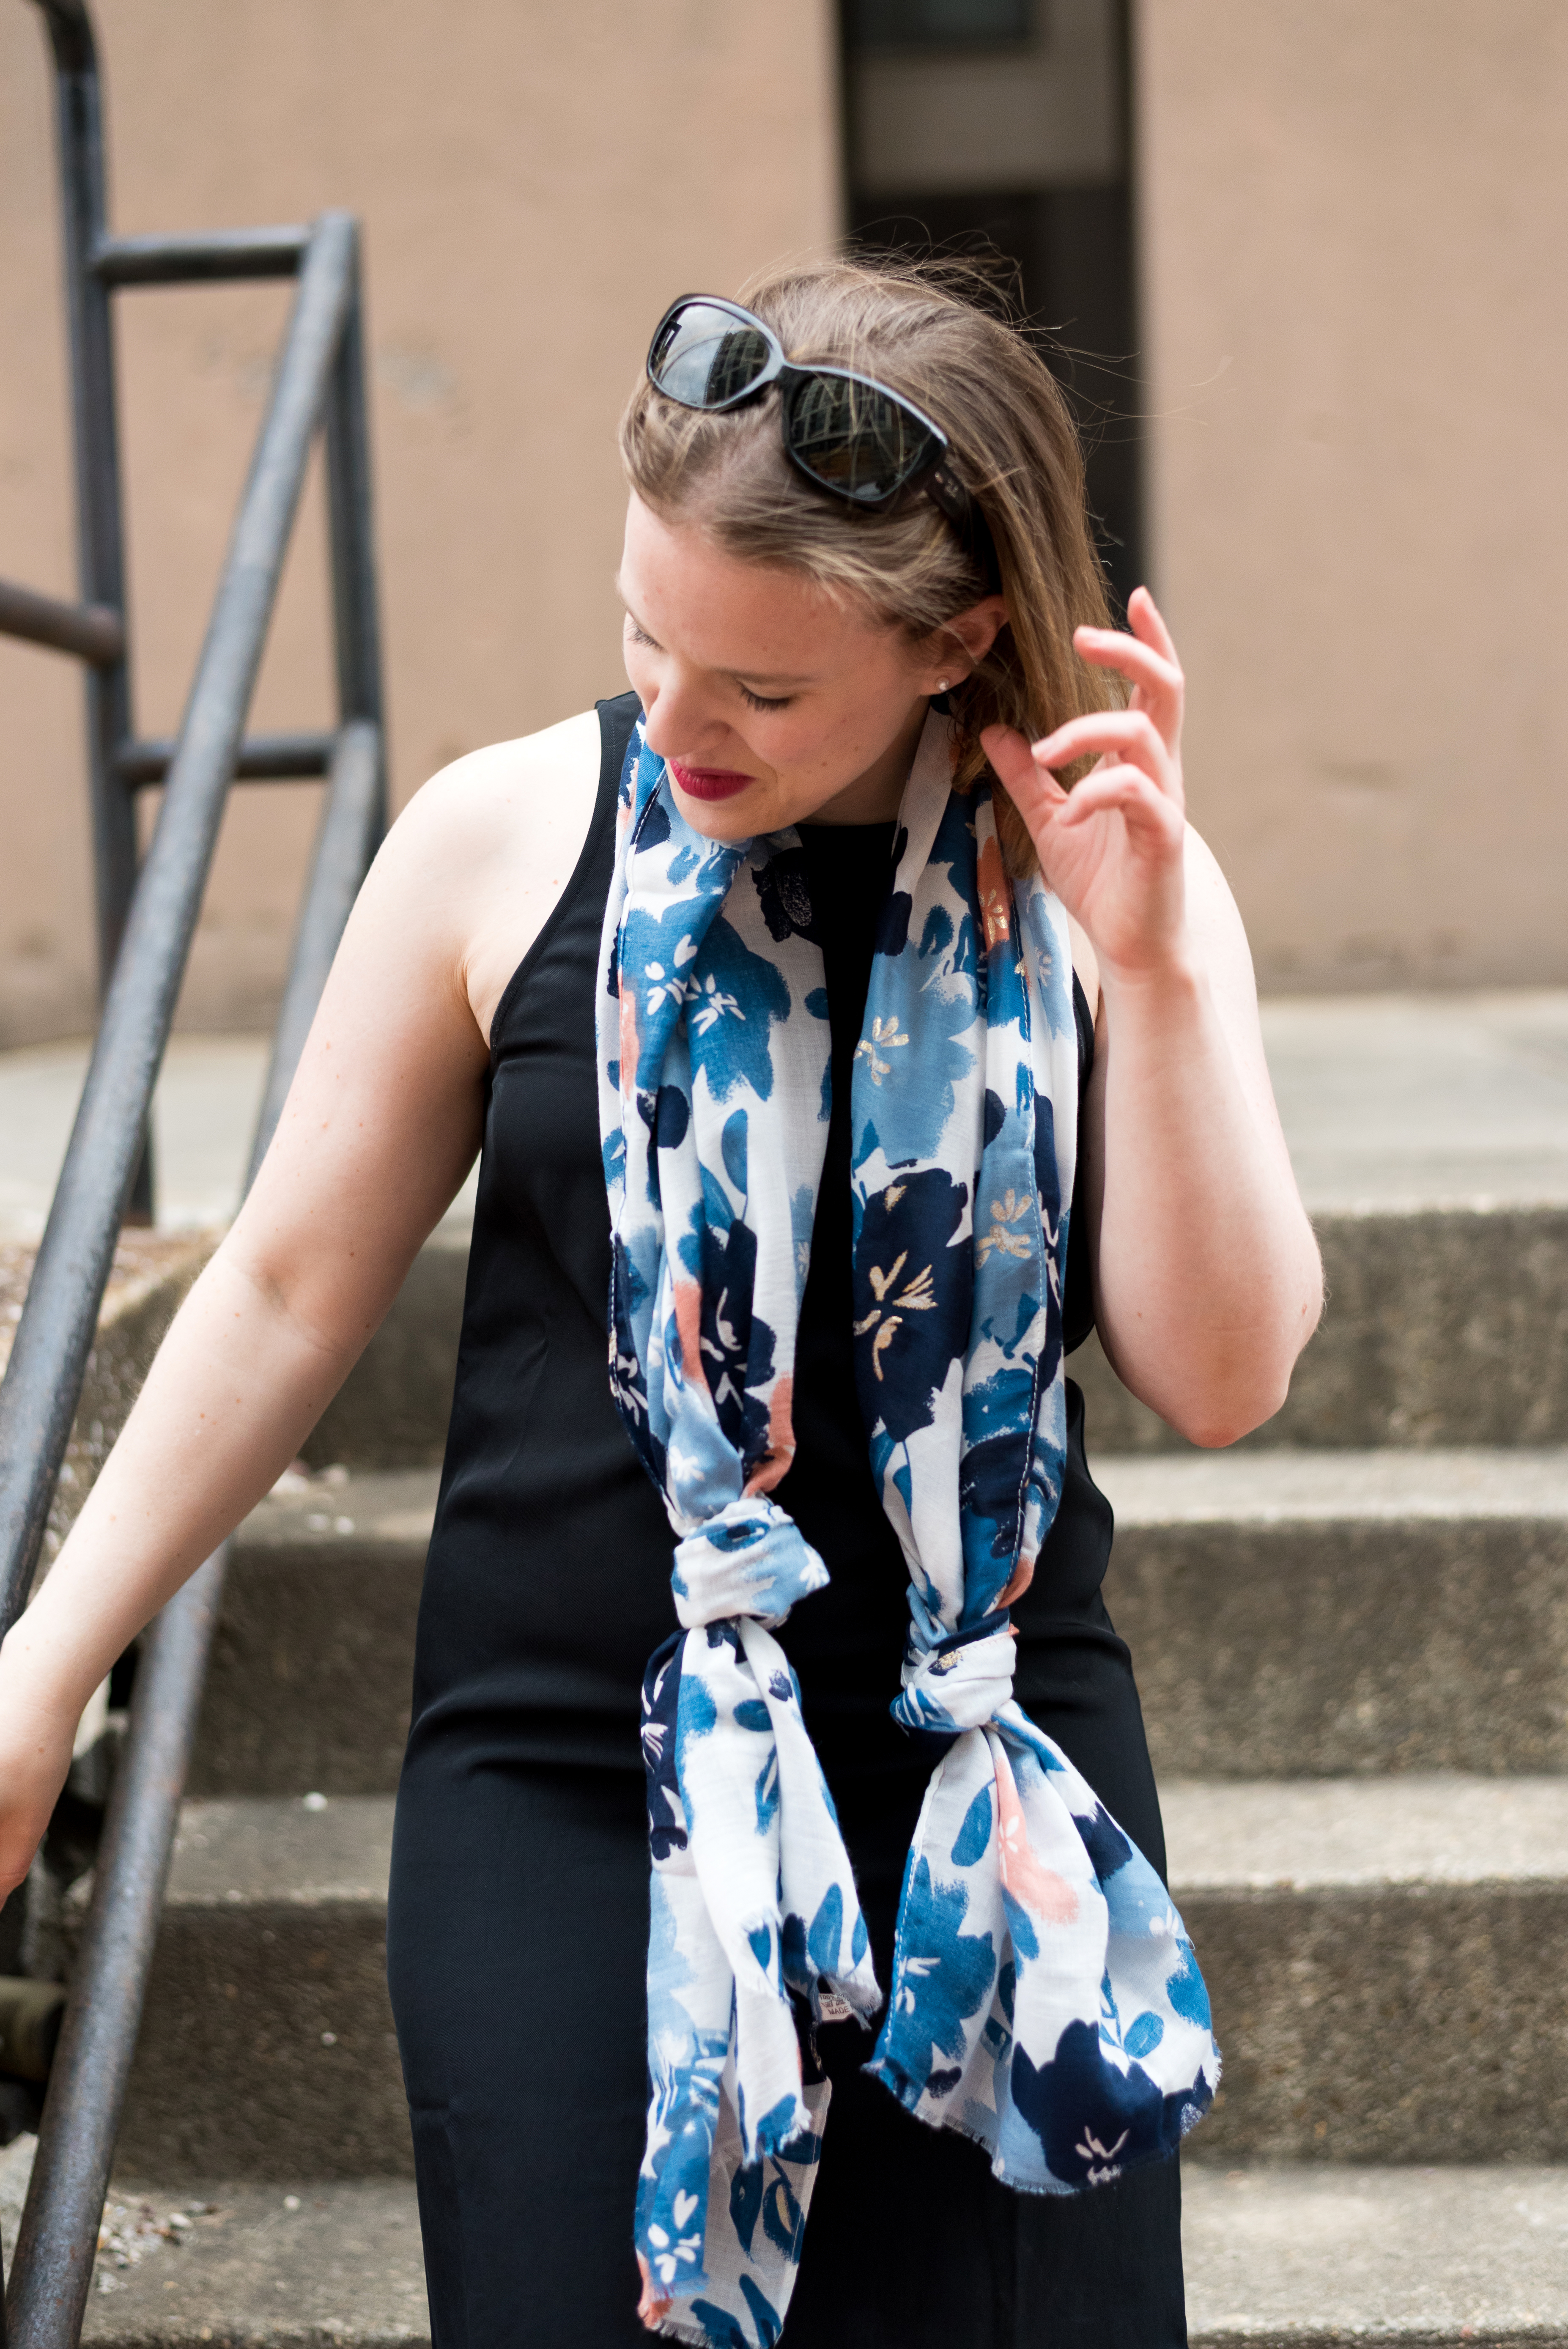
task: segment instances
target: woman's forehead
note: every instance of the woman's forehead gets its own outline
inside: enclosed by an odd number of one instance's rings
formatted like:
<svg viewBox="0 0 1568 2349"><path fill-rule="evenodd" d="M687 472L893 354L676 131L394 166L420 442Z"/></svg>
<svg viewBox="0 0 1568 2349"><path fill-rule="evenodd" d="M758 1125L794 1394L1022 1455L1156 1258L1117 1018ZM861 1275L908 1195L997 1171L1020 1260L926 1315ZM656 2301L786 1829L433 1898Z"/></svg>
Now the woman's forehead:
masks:
<svg viewBox="0 0 1568 2349"><path fill-rule="evenodd" d="M795 570L738 557L719 547L696 524L658 515L633 494L617 588L636 623L663 647L709 668L794 684L866 650L884 631Z"/></svg>

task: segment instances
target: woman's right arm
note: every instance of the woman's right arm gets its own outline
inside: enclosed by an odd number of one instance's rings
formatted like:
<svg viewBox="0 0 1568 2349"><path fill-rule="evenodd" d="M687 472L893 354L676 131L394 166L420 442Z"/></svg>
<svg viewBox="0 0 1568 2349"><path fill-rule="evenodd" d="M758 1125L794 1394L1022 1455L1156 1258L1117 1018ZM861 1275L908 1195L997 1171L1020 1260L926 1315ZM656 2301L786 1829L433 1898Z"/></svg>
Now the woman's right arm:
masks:
<svg viewBox="0 0 1568 2349"><path fill-rule="evenodd" d="M68 1769L76 1726L89 1697L132 1638L255 1505L291 1462L387 1310L418 1249L454 1196L479 1147L490 1023L500 989L554 904L587 828L597 770L597 724L592 714L522 741L475 754L426 786L389 833L353 911L275 1136L245 1205L178 1314L124 1428L46 1579L0 1650L0 1899L25 1875Z"/></svg>

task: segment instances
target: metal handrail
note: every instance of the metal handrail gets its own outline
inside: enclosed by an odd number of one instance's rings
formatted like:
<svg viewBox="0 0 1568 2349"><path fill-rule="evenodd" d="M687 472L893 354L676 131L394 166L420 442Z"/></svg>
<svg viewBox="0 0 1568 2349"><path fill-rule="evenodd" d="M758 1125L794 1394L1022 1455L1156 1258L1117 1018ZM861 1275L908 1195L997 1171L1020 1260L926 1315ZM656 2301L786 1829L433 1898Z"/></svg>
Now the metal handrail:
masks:
<svg viewBox="0 0 1568 2349"><path fill-rule="evenodd" d="M76 2349L90 2285L101 2218L156 1940L179 1810L200 1713L211 1639L218 1619L231 1547L226 1540L162 1609L145 1638L132 1696L130 1719L100 1840L90 1903L48 2085L33 2174L21 2220L8 2297L11 2349ZM343 728L286 985L246 1180L248 1190L273 1133L325 976L381 827L380 733L368 720Z"/></svg>
<svg viewBox="0 0 1568 2349"><path fill-rule="evenodd" d="M325 213L308 228L114 241L104 231L102 134L96 51L84 0L41 0L56 62L77 475L81 607L11 590L0 595L0 629L70 650L85 662L105 1003L76 1122L0 1392L0 1638L15 1619L30 1590L122 1218L138 1175L147 1117L228 792L238 773L329 773L326 800L286 982L246 1188L270 1141L336 944L385 822L385 771L356 226L346 213ZM0 2301L0 2349L76 2349L226 1564L225 1543L166 1607L143 1640L125 1744L107 1816L7 2292ZM178 742L136 743L130 730L108 289L116 286L298 274L298 291ZM335 736L242 737L313 440L325 428L339 725ZM132 809L135 788L161 778L166 791L152 843L138 873Z"/></svg>
<svg viewBox="0 0 1568 2349"><path fill-rule="evenodd" d="M96 277L106 285L170 285L287 277L297 273L311 233L309 226L291 226L178 235L102 238L92 248L88 263Z"/></svg>
<svg viewBox="0 0 1568 2349"><path fill-rule="evenodd" d="M241 745L236 762L234 781L269 781L320 778L329 774L337 738L333 732L311 731L248 736ZM173 761L178 742L167 738L151 738L122 746L117 757L116 771L122 783L134 791L162 783Z"/></svg>
<svg viewBox="0 0 1568 2349"><path fill-rule="evenodd" d="M0 1628L9 1627L29 1588L76 1403L231 780L315 431L321 419L352 286L355 226L342 214L325 216L311 242L276 381L189 701L157 828L139 878L66 1158L0 1392Z"/></svg>
<svg viewBox="0 0 1568 2349"><path fill-rule="evenodd" d="M113 666L122 658L125 647L123 622L119 612L101 605L72 605L0 580L0 632L62 650L95 666Z"/></svg>

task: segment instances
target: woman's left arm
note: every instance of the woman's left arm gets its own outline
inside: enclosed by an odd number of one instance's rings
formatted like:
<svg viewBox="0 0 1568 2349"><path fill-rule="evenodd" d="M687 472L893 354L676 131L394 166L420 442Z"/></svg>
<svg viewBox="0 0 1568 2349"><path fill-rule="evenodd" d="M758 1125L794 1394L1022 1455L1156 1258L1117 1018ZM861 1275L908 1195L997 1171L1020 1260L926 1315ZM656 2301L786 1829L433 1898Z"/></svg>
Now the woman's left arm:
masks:
<svg viewBox="0 0 1568 2349"><path fill-rule="evenodd" d="M1284 1402L1292 1369L1322 1309L1318 1248L1295 1183L1264 1055L1251 959L1240 916L1214 858L1186 823L1180 751L1183 683L1172 644L1147 590L1137 590L1128 610L1134 634L1081 628L1074 640L1081 658L1121 672L1134 687L1129 708L1076 719L1032 747L1004 729L987 730L984 746L1034 835L1045 877L1088 939L1099 968L1100 1005L1080 1198L1089 1216L1097 1323L1106 1354L1127 1387L1191 1440L1208 1446L1232 1443L1272 1415ZM1088 754L1099 763L1068 792L1051 772Z"/></svg>

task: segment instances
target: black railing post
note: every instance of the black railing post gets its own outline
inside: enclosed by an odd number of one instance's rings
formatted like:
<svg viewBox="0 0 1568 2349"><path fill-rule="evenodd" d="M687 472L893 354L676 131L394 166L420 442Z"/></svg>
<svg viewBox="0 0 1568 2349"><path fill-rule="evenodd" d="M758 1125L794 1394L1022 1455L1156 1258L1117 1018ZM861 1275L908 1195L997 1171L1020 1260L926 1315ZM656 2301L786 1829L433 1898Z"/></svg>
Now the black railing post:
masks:
<svg viewBox="0 0 1568 2349"><path fill-rule="evenodd" d="M364 302L361 255L356 240L352 296L330 388L326 423L326 471L338 697L340 723L366 719L377 729L378 762L374 839L378 842L386 823L385 739L380 636L375 568L369 429L364 343Z"/></svg>
<svg viewBox="0 0 1568 2349"><path fill-rule="evenodd" d="M106 228L106 160L100 78L92 26L83 0L37 0L47 25L55 61L64 282L70 365L79 587L83 604L106 607L120 616L122 636L117 659L85 670L88 772L95 874L98 993L106 996L134 889L137 866L136 811L116 773L116 753L132 734L113 326L108 289L92 265ZM152 1172L150 1149L144 1149L127 1206L132 1220L151 1221Z"/></svg>

